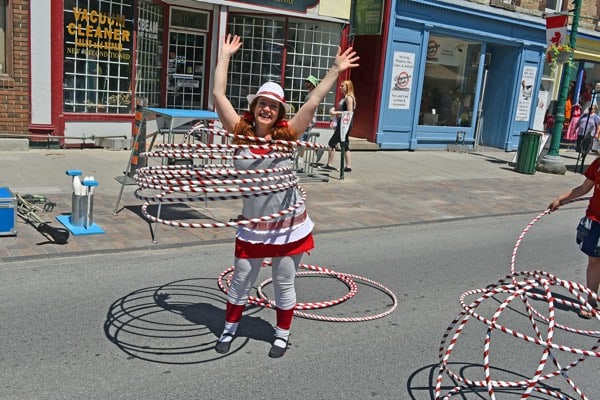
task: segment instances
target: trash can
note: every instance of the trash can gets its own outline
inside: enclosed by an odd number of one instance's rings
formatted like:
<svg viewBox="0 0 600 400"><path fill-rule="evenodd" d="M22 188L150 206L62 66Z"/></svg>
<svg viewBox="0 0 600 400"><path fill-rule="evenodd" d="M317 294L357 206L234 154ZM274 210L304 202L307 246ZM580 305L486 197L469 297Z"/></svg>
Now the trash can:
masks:
<svg viewBox="0 0 600 400"><path fill-rule="evenodd" d="M521 132L520 142L518 147L517 158L515 169L518 172L529 174L535 174L538 154L542 133L537 131L529 130Z"/></svg>

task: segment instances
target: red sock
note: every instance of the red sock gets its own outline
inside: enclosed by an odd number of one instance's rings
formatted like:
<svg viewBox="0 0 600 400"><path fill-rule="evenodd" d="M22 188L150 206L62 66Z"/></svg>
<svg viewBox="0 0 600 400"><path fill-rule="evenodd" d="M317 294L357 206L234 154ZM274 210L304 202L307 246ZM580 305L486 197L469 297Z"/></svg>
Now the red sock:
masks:
<svg viewBox="0 0 600 400"><path fill-rule="evenodd" d="M293 308L288 310L282 310L278 308L276 308L276 316L277 322L276 326L280 328L285 330L289 330L291 326L293 315L294 310Z"/></svg>
<svg viewBox="0 0 600 400"><path fill-rule="evenodd" d="M243 312L245 308L245 304L241 305L237 305L233 304L228 301L227 300L225 318L226 322L235 323L239 322L241 318Z"/></svg>

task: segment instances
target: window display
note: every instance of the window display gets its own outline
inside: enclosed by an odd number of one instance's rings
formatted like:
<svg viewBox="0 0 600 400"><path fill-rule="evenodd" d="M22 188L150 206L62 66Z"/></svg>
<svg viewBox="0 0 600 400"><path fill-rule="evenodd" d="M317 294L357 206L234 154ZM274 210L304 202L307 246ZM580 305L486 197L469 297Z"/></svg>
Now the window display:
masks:
<svg viewBox="0 0 600 400"><path fill-rule="evenodd" d="M427 61L423 86L419 120L419 125L458 126L473 126L473 110L477 79L481 44L453 38L430 35L427 52Z"/></svg>
<svg viewBox="0 0 600 400"><path fill-rule="evenodd" d="M131 90L134 0L64 0L64 67L63 90L64 112L87 112L132 113L131 99Z"/></svg>

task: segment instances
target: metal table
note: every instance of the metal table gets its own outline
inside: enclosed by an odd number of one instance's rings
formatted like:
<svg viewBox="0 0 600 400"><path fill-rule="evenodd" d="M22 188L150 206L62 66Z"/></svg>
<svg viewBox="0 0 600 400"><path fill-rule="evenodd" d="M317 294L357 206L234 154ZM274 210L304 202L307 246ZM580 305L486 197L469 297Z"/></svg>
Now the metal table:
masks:
<svg viewBox="0 0 600 400"><path fill-rule="evenodd" d="M143 110L143 118L147 120L149 115L154 114L164 118L166 123L164 130L159 130L160 133L166 133L167 137L166 142L172 144L177 127L185 124L191 121L198 120L202 120L206 121L219 119L216 112L207 110L179 109L173 109L149 107ZM155 134L150 145L148 151L152 149L156 136Z"/></svg>
<svg viewBox="0 0 600 400"><path fill-rule="evenodd" d="M152 107L143 108L141 122L145 130L145 122L152 116L158 116L165 119L165 128L159 130L153 137L150 144L145 151L151 151L155 142L156 138L159 134L166 135L166 140L163 141L170 144L174 143L174 137L178 127L194 120L204 120L206 124L211 120L217 120L218 116L216 112L208 110L178 109L172 109ZM135 184L135 181L129 176L131 171L131 160L134 150L138 146L132 145L132 153L126 170L123 176L114 178L121 183L121 187L113 214L116 216L125 184ZM154 223L153 236L153 242L157 243L157 225ZM161 205L159 202L158 209L158 216L160 216ZM137 141L141 135L139 133L135 139ZM204 140L208 141L209 137Z"/></svg>

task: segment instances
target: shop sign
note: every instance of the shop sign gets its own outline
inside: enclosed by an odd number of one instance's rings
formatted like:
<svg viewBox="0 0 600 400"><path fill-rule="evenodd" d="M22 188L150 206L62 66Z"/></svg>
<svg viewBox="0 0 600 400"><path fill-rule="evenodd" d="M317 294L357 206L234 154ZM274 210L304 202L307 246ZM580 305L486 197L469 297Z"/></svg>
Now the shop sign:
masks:
<svg viewBox="0 0 600 400"><path fill-rule="evenodd" d="M159 25L158 21L154 21L143 18L138 18L138 26L137 30L138 34L138 38L145 38L151 40L159 40Z"/></svg>
<svg viewBox="0 0 600 400"><path fill-rule="evenodd" d="M180 27L188 29L204 31L208 31L209 27L209 14L204 12L194 12L187 10L179 9L175 8L171 8L171 27Z"/></svg>
<svg viewBox="0 0 600 400"><path fill-rule="evenodd" d="M384 0L357 0L355 3L355 8L353 21L354 33L357 35L380 35L381 33L384 8Z"/></svg>
<svg viewBox="0 0 600 400"><path fill-rule="evenodd" d="M176 82L176 86L180 88L199 88L199 80L191 79L177 79Z"/></svg>
<svg viewBox="0 0 600 400"><path fill-rule="evenodd" d="M110 12L108 6L106 10L98 3L90 8L74 7L68 13L65 9L64 17L65 25L65 56L73 56L77 54L84 54L88 57L100 60L118 59L122 61L129 61L131 57L131 51L133 40L133 0L129 0L131 7L122 7L128 14L118 14Z"/></svg>
<svg viewBox="0 0 600 400"><path fill-rule="evenodd" d="M319 0L242 0L232 0L231 2L243 3L250 4L254 4L266 7L283 9L300 12L306 13L307 9L316 7L319 3Z"/></svg>

